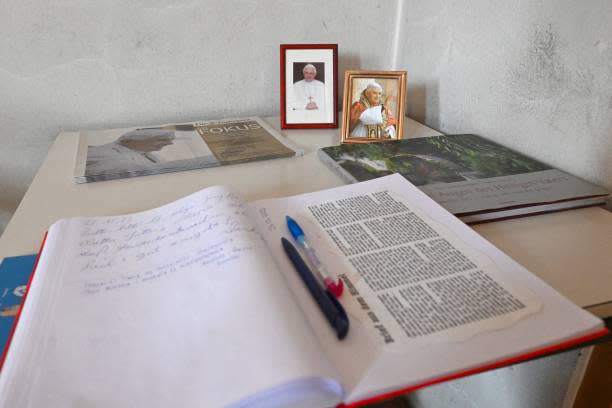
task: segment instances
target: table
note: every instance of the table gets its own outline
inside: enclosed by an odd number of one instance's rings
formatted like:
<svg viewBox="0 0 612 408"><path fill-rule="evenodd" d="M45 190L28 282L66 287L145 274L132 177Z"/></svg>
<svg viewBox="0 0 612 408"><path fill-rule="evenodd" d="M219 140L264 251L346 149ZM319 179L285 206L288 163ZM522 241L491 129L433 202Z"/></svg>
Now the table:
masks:
<svg viewBox="0 0 612 408"><path fill-rule="evenodd" d="M116 215L139 211L159 206L211 185L225 184L233 187L250 200L299 194L344 185L343 181L318 160L316 150L321 147L339 144L339 129L299 130L283 130L288 138L305 152L303 157L271 160L151 176L74 185L72 178L77 146L78 132L66 132L59 134L0 240L0 258L37 252L44 232L52 223L61 218L79 216ZM548 283L575 303L602 317L612 317L612 254L609 249L612 238L612 213L598 207L591 207L541 215L474 225L475 230ZM440 133L406 117L405 132L408 138L436 135ZM279 117L264 119L279 130Z"/></svg>
<svg viewBox="0 0 612 408"><path fill-rule="evenodd" d="M0 239L0 258L37 252L45 230L58 219L77 216L116 215L144 210L162 205L208 186L222 184L230 186L242 193L247 200L294 195L344 185L343 181L319 161L316 150L321 147L339 144L339 129L304 130L283 130L281 132L305 152L303 157L280 159L143 177L82 184L73 183L72 178L79 132L66 132L59 134L19 206ZM474 225L474 229L578 305L602 317L612 317L612 253L609 249L612 238L612 213L598 207L593 207ZM441 134L406 117L404 133L410 138ZM279 117L264 119L279 130ZM577 367L576 372L583 372L589 353ZM581 378L579 374L573 382L577 388Z"/></svg>

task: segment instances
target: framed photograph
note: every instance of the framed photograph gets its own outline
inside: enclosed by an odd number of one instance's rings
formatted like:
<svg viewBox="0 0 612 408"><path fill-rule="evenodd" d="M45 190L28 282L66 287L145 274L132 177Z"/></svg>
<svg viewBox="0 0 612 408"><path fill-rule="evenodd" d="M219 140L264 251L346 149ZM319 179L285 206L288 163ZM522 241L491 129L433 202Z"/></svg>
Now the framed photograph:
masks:
<svg viewBox="0 0 612 408"><path fill-rule="evenodd" d="M337 63L338 44L281 44L280 49L280 87L281 97L280 108L281 128L285 129L308 128L338 128L337 93L338 86Z"/></svg>
<svg viewBox="0 0 612 408"><path fill-rule="evenodd" d="M343 105L342 138L342 143L368 143L402 139L405 105L406 79L407 75L405 71L359 71L355 70L345 72L345 79Z"/></svg>

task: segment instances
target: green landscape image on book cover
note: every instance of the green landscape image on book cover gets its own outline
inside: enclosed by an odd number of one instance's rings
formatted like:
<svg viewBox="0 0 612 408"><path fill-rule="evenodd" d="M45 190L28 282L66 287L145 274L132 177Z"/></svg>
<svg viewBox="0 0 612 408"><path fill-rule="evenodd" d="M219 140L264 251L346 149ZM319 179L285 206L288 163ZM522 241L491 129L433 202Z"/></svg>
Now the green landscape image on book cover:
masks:
<svg viewBox="0 0 612 408"><path fill-rule="evenodd" d="M449 183L477 179L511 175L552 169L552 167L513 151L503 146L472 134L419 138L368 144L346 144L323 148L324 152L349 173L358 181L368 180L397 172L401 174L414 184L418 186L439 183Z"/></svg>

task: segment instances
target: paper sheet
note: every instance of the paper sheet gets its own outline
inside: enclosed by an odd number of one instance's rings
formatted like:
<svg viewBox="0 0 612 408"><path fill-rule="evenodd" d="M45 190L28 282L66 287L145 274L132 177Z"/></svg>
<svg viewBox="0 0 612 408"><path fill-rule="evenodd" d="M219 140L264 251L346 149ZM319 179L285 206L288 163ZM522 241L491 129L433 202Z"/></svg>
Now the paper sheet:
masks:
<svg viewBox="0 0 612 408"><path fill-rule="evenodd" d="M310 329L301 314L253 224L246 216L246 205L237 195L223 188L210 188L156 210L125 216L68 220L52 227L38 273L45 290L36 290L16 337L18 344L0 379L1 406L195 406L221 406L236 402L273 387L302 378L332 378L336 374L324 357Z"/></svg>

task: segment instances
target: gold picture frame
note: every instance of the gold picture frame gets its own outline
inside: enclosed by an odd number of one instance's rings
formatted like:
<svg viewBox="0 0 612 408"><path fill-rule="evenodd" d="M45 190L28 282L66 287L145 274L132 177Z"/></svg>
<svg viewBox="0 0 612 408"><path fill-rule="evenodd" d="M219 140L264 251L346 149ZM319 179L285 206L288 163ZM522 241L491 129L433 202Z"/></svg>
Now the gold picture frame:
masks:
<svg viewBox="0 0 612 408"><path fill-rule="evenodd" d="M403 129L407 75L406 71L388 71L350 70L345 72L343 106L342 132L341 130L342 143L364 143L379 142L391 140L399 140L403 138Z"/></svg>

